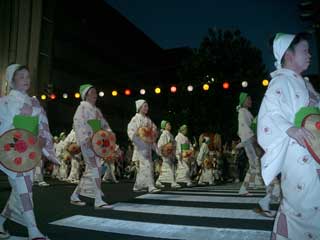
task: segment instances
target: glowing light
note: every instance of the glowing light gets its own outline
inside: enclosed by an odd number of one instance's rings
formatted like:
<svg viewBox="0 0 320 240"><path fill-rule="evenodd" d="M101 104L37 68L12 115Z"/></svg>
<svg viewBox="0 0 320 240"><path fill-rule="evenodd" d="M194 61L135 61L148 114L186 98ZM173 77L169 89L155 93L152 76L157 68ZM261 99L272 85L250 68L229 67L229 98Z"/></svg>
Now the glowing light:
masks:
<svg viewBox="0 0 320 240"><path fill-rule="evenodd" d="M63 93L62 97L65 99L69 98L68 97L68 94L67 93Z"/></svg>
<svg viewBox="0 0 320 240"><path fill-rule="evenodd" d="M46 100L47 96L46 98L46 95L42 94L41 96L41 100Z"/></svg>
<svg viewBox="0 0 320 240"><path fill-rule="evenodd" d="M215 80L212 76L211 81L212 82L216 81Z"/></svg>
<svg viewBox="0 0 320 240"><path fill-rule="evenodd" d="M224 82L222 86L224 90L225 89L229 89L230 85L228 82Z"/></svg>
<svg viewBox="0 0 320 240"><path fill-rule="evenodd" d="M111 94L113 95L111 96L117 96L118 94L119 93L115 90L113 90Z"/></svg>
<svg viewBox="0 0 320 240"><path fill-rule="evenodd" d="M262 82L262 85L266 87L267 86L269 85L269 81L266 79L265 78Z"/></svg>
<svg viewBox="0 0 320 240"><path fill-rule="evenodd" d="M246 88L248 86L248 82L247 81L243 81L241 84L243 88Z"/></svg>
<svg viewBox="0 0 320 240"><path fill-rule="evenodd" d="M105 96L104 95L104 92L102 91L101 91L97 94L101 97Z"/></svg>
<svg viewBox="0 0 320 240"><path fill-rule="evenodd" d="M76 97L77 99L81 97L80 93L76 92L78 93L75 93L74 97L75 95L75 99Z"/></svg>
<svg viewBox="0 0 320 240"><path fill-rule="evenodd" d="M141 95L145 95L146 91L145 89L140 89L140 93Z"/></svg>
<svg viewBox="0 0 320 240"><path fill-rule="evenodd" d="M129 89L125 89L124 94L127 96L131 95L131 90Z"/></svg>
<svg viewBox="0 0 320 240"><path fill-rule="evenodd" d="M36 98L38 97L34 95L34 96L31 97Z"/></svg>
<svg viewBox="0 0 320 240"><path fill-rule="evenodd" d="M158 87L156 87L154 91L155 91L156 94L160 94L161 93L161 89Z"/></svg>
<svg viewBox="0 0 320 240"><path fill-rule="evenodd" d="M53 92L51 95L50 93L50 98L51 100L55 100L56 98L56 96Z"/></svg>
<svg viewBox="0 0 320 240"><path fill-rule="evenodd" d="M208 91L210 87L209 88L209 84L203 84L203 89L204 91Z"/></svg>
<svg viewBox="0 0 320 240"><path fill-rule="evenodd" d="M171 93L176 93L177 91L177 87L175 86L171 86L170 89Z"/></svg>
<svg viewBox="0 0 320 240"><path fill-rule="evenodd" d="M188 85L187 87L187 91L192 92L193 90L193 86L192 85Z"/></svg>

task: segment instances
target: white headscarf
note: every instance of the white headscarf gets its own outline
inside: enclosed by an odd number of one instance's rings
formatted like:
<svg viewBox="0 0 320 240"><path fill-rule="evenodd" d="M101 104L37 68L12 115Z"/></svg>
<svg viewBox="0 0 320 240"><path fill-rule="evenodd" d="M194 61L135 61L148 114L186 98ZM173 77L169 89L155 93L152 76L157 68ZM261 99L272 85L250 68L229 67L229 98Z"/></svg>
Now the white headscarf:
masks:
<svg viewBox="0 0 320 240"><path fill-rule="evenodd" d="M282 68L281 64L281 60L283 57L285 53L295 37L296 36L292 34L278 33L277 33L273 42L273 52L276 59L275 66L277 69L281 69Z"/></svg>
<svg viewBox="0 0 320 240"><path fill-rule="evenodd" d="M135 102L136 106L136 112L139 112L140 109L143 104L147 102L146 101L142 99L140 99Z"/></svg>
<svg viewBox="0 0 320 240"><path fill-rule="evenodd" d="M17 69L18 69L23 65L17 64L12 64L8 66L6 70L6 79L8 83L8 86L12 89L14 88L13 81L14 73L15 73Z"/></svg>

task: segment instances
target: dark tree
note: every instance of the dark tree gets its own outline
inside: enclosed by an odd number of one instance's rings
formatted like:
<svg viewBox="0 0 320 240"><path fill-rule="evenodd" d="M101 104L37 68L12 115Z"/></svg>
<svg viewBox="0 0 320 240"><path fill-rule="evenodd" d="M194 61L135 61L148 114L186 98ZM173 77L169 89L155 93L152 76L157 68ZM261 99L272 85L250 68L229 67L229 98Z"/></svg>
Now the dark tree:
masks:
<svg viewBox="0 0 320 240"><path fill-rule="evenodd" d="M180 101L176 101L173 97L168 103L174 109L179 109L175 115L175 121L188 123L191 127L192 135L198 135L204 131L211 131L221 133L225 141L230 139L237 133L237 117L236 106L238 103L239 92L244 91L248 92L253 98L253 114L257 114L261 99L266 89L261 83L268 75L265 66L262 61L262 54L260 50L254 46L249 40L242 36L239 30L227 30L209 29L208 34L203 40L199 48L194 50L193 55L183 66L178 73L181 83L185 87L189 84L193 84L196 88L194 92L183 96L183 106ZM210 84L210 89L207 93L202 90L202 84L207 82ZM230 88L226 90L222 88L223 82L229 82ZM248 82L248 88L243 88L241 84L243 80Z"/></svg>

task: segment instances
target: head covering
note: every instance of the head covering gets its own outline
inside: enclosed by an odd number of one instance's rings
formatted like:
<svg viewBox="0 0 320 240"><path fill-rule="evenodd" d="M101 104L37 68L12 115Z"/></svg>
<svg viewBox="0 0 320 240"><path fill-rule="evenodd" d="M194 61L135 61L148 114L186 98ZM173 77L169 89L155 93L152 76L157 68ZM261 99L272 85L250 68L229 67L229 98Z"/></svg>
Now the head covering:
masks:
<svg viewBox="0 0 320 240"><path fill-rule="evenodd" d="M85 100L86 95L91 88L93 88L93 85L89 84L85 84L81 85L79 89L82 100Z"/></svg>
<svg viewBox="0 0 320 240"><path fill-rule="evenodd" d="M210 139L208 136L204 136L204 142L207 143L211 140Z"/></svg>
<svg viewBox="0 0 320 240"><path fill-rule="evenodd" d="M276 59L275 66L278 69L282 68L281 63L281 61L285 53L295 37L296 36L292 34L278 33L277 33L273 42L273 52Z"/></svg>
<svg viewBox="0 0 320 240"><path fill-rule="evenodd" d="M17 64L12 64L8 66L6 70L6 79L8 83L8 85L10 88L14 88L13 84L13 80L14 74L18 68L19 68L23 65Z"/></svg>
<svg viewBox="0 0 320 240"><path fill-rule="evenodd" d="M249 93L241 92L239 96L239 106L242 107L245 101L249 95L247 94Z"/></svg>
<svg viewBox="0 0 320 240"><path fill-rule="evenodd" d="M179 128L179 132L181 132L188 128L187 125L183 124L185 125L183 125Z"/></svg>
<svg viewBox="0 0 320 240"><path fill-rule="evenodd" d="M162 119L161 123L160 127L161 125L161 129L165 129L166 125L168 122L169 121L163 120Z"/></svg>
<svg viewBox="0 0 320 240"><path fill-rule="evenodd" d="M139 112L140 109L144 103L145 103L147 102L143 99L140 99L135 102L136 106L136 112Z"/></svg>

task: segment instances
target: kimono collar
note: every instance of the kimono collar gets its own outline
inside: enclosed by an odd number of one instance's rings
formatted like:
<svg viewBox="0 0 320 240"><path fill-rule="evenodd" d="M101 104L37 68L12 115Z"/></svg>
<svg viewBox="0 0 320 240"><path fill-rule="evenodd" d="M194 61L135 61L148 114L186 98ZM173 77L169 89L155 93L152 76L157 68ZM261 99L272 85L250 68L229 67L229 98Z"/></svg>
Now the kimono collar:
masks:
<svg viewBox="0 0 320 240"><path fill-rule="evenodd" d="M87 101L81 101L80 104L86 107L89 107L94 109L97 107L93 105Z"/></svg>
<svg viewBox="0 0 320 240"><path fill-rule="evenodd" d="M20 91L12 89L11 91L10 89L9 96L12 96L18 100L19 100L26 101L24 100L31 98L25 93L23 93Z"/></svg>
<svg viewBox="0 0 320 240"><path fill-rule="evenodd" d="M275 71L270 74L272 78L274 78L278 76L284 75L300 79L303 79L301 75L297 73L290 69L284 68L280 68L282 69L279 69Z"/></svg>

